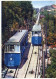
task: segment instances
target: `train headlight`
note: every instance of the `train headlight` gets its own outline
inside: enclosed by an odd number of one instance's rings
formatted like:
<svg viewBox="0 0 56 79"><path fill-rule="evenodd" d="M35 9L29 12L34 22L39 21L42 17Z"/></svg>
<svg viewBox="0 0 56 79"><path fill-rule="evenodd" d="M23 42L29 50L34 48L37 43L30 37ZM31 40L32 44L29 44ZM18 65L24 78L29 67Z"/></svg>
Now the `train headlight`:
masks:
<svg viewBox="0 0 56 79"><path fill-rule="evenodd" d="M12 58L9 59L12 60Z"/></svg>

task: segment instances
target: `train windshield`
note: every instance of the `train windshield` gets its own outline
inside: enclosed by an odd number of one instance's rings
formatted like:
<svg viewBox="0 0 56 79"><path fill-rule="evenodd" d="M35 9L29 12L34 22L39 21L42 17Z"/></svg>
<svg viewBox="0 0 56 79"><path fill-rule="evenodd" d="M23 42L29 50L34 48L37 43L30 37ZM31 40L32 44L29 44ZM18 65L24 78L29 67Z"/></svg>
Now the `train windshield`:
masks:
<svg viewBox="0 0 56 79"><path fill-rule="evenodd" d="M36 34L37 34L36 30L35 33Z"/></svg>
<svg viewBox="0 0 56 79"><path fill-rule="evenodd" d="M5 45L5 54L6 52L11 53L9 52L16 53L14 52L19 53L20 53L20 46L18 45Z"/></svg>
<svg viewBox="0 0 56 79"><path fill-rule="evenodd" d="M14 45L10 45L10 51L14 51Z"/></svg>
<svg viewBox="0 0 56 79"><path fill-rule="evenodd" d="M14 45L5 45L5 52L12 51L14 51Z"/></svg>
<svg viewBox="0 0 56 79"><path fill-rule="evenodd" d="M33 34L37 34L38 32L37 31L33 31L32 34L33 36Z"/></svg>

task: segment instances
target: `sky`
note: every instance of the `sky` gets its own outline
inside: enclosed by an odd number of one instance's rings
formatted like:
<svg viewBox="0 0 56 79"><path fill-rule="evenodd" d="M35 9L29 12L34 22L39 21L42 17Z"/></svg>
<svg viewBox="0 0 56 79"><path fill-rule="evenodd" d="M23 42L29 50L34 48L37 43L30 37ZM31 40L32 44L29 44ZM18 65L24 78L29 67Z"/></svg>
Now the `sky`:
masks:
<svg viewBox="0 0 56 79"><path fill-rule="evenodd" d="M54 4L56 4L56 1L32 1L32 4L34 8L39 8L40 9L42 7Z"/></svg>

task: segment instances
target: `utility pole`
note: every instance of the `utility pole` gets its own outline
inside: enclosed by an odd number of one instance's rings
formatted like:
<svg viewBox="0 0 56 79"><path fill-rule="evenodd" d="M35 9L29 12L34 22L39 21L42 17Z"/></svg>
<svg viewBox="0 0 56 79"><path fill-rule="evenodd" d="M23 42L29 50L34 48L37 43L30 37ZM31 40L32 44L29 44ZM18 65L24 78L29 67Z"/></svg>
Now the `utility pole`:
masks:
<svg viewBox="0 0 56 79"><path fill-rule="evenodd" d="M46 48L45 39L45 35L43 27L44 29L44 25L42 25L42 42L43 40L42 49L42 62L43 66L42 64L43 68L42 70L43 78L45 77L45 56Z"/></svg>
<svg viewBox="0 0 56 79"><path fill-rule="evenodd" d="M45 50L43 50L43 79L45 76Z"/></svg>
<svg viewBox="0 0 56 79"><path fill-rule="evenodd" d="M45 39L46 51L46 59L47 57L47 23L45 26Z"/></svg>

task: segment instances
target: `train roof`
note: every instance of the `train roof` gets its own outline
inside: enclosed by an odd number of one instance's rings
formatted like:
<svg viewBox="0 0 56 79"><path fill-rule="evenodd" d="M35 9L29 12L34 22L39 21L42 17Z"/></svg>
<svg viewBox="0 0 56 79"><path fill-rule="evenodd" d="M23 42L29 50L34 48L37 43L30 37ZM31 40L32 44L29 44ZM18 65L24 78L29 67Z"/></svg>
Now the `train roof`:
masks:
<svg viewBox="0 0 56 79"><path fill-rule="evenodd" d="M21 30L23 31L18 32L20 31L16 32L16 34L15 34L10 38L9 39L6 44L9 44L14 43L12 44L20 43L23 38L28 31L29 30Z"/></svg>
<svg viewBox="0 0 56 79"><path fill-rule="evenodd" d="M32 31L41 31L41 25L39 24L40 25L36 24L35 24L32 29Z"/></svg>

